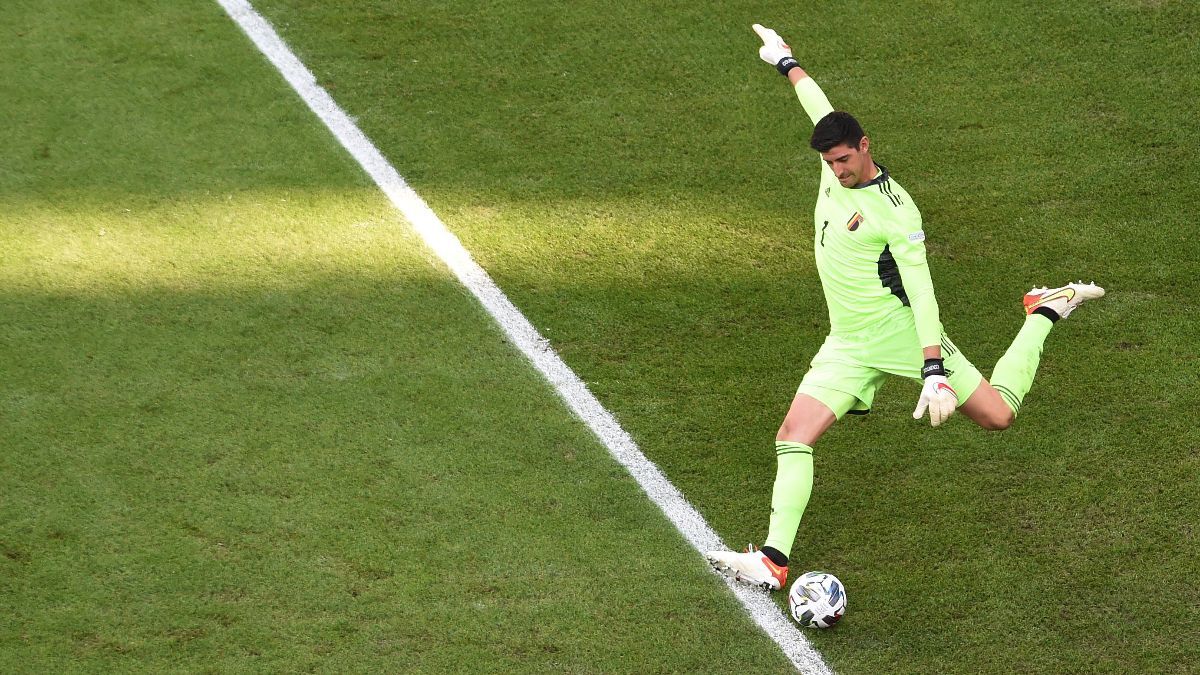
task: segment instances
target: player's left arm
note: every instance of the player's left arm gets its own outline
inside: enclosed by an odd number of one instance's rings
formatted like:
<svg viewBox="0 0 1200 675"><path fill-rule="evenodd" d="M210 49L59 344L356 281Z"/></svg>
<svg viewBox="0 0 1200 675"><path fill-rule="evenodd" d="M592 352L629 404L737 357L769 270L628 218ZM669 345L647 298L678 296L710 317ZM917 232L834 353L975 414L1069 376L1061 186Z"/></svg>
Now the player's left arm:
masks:
<svg viewBox="0 0 1200 675"><path fill-rule="evenodd" d="M932 426L938 426L952 415L957 405L957 395L948 383L941 352L941 338L942 328L939 316L939 309L926 256L925 237L919 213L913 209L911 216L898 219L887 235L888 247L896 263L913 315L919 342L922 347L924 362L922 374L925 383L913 417L920 419L928 408Z"/></svg>

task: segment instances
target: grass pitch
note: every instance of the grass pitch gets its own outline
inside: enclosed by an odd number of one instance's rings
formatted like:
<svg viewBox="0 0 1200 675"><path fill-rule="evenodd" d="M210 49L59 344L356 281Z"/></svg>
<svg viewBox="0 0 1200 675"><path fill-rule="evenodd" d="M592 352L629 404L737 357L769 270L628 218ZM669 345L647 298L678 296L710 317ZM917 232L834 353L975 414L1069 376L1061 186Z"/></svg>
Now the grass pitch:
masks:
<svg viewBox="0 0 1200 675"><path fill-rule="evenodd" d="M435 7L366 2L350 15L310 2L270 2L264 7L315 71L578 371L730 543L762 537L773 465L770 438L827 325L808 243L817 163L805 146L809 123L785 85L755 56L754 20L778 28L835 104L862 118L883 161L923 210L940 306L949 332L986 373L1020 326L1019 298L1028 287L1082 277L1102 281L1111 294L1057 327L1016 428L990 436L962 420L936 433L908 418L918 388L897 381L884 390L872 417L840 423L817 447L817 486L796 547L798 566L835 570L848 584L852 605L845 625L813 639L842 671L1178 670L1197 660L1197 592L1185 570L1197 569L1197 434L1192 423L1198 333L1188 214L1199 192L1188 148L1199 139L1188 92L1196 90L1198 13L1187 3L1044 3L1034 6L816 3L801 10L753 2L694 7L439 4ZM1154 588L1154 610L1138 613L1138 580Z"/></svg>
<svg viewBox="0 0 1200 675"><path fill-rule="evenodd" d="M8 87L5 172L0 187L4 248L0 256L0 327L3 434L0 488L0 672L355 671L365 672L694 670L753 662L783 672L787 662L627 477L503 338L470 296L453 281L214 4L173 8L94 2L57 15L29 2L6 23L0 80Z"/></svg>
<svg viewBox="0 0 1200 675"><path fill-rule="evenodd" d="M802 10L757 2L691 6L357 2L349 5L296 1L260 4L311 69L730 544L762 538L773 466L770 438L827 325L808 246L817 163L805 146L807 120L779 77L756 59L751 22L777 27L836 105L861 117L884 162L922 207L944 324L986 373L1019 327L1018 297L1030 286L1092 276L1111 293L1056 327L1015 429L988 435L960 419L936 433L908 418L917 386L892 382L869 418L839 423L816 448L817 482L794 555L798 568L830 568L849 585L850 613L837 629L811 635L838 672L1187 671L1200 659L1197 591L1200 439L1193 425L1198 347L1191 214L1200 190L1190 150L1200 139L1192 109L1200 18L1188 2L1047 3L989 8L972 3L815 4ZM438 266L215 4L82 2L16 4L0 31L0 108L7 112L0 177L0 415L0 670L214 669L687 671L787 666L699 562Z"/></svg>

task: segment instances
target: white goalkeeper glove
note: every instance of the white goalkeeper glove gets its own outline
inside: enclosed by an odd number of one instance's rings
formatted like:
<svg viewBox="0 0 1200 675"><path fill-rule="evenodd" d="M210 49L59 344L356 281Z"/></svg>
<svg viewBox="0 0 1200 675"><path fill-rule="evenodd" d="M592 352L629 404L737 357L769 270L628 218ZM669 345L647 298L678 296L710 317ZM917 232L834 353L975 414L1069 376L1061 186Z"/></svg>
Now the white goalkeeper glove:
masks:
<svg viewBox="0 0 1200 675"><path fill-rule="evenodd" d="M955 411L957 404L957 394L949 384L946 375L942 359L927 359L922 370L924 382L919 401L913 413L913 419L921 419L928 408L931 425L937 427L949 418Z"/></svg>
<svg viewBox="0 0 1200 675"><path fill-rule="evenodd" d="M752 28L764 43L759 49L759 55L762 60L776 67L780 73L786 76L788 71L795 67L800 66L792 54L791 49L775 31L758 24L753 24Z"/></svg>

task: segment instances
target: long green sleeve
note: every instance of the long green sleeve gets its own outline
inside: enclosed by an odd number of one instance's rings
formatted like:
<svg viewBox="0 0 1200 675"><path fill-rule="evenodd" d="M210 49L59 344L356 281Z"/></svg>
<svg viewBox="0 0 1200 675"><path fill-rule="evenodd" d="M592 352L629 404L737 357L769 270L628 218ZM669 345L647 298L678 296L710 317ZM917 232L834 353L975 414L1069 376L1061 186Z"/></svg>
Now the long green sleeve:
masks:
<svg viewBox="0 0 1200 675"><path fill-rule="evenodd" d="M939 308L934 293L932 281L927 263L923 262L918 265L898 265L900 275L912 309L916 329L920 343L923 348L940 344L942 329L939 316Z"/></svg>
<svg viewBox="0 0 1200 675"><path fill-rule="evenodd" d="M809 116L814 125L825 116L834 110L825 94L811 77L803 77L794 87L801 104Z"/></svg>

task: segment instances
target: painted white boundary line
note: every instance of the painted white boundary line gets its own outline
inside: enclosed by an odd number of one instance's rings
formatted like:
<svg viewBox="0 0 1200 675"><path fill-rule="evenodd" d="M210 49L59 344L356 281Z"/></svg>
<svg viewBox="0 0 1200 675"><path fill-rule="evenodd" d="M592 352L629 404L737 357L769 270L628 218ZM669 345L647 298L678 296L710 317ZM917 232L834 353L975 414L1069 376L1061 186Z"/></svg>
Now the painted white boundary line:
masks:
<svg viewBox="0 0 1200 675"><path fill-rule="evenodd" d="M726 547L700 514L654 464L646 458L629 435L594 396L480 266L472 258L459 241L326 92L265 19L245 0L216 0L220 4L383 191L424 240L483 305L518 348L549 381L574 413L580 417L698 552ZM763 592L726 580L727 584L760 627L768 633L801 672L817 674L832 673L819 654L797 628Z"/></svg>

